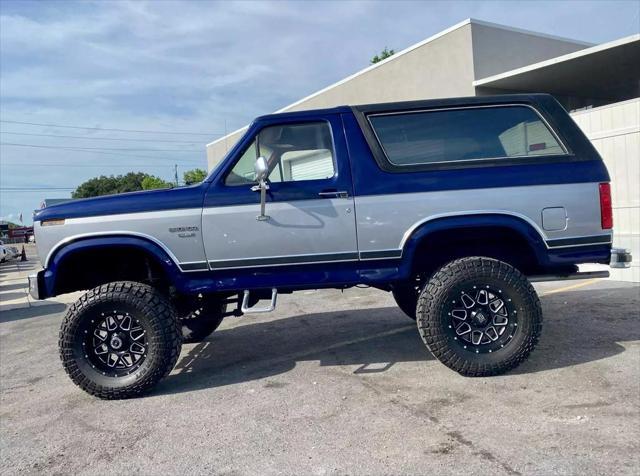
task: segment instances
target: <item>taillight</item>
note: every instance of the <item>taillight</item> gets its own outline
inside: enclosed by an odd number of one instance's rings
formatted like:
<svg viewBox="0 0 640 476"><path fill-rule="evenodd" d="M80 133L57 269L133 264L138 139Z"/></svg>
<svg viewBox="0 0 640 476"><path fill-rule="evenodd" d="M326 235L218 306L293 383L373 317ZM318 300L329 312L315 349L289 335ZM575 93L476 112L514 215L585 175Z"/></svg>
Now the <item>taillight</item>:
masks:
<svg viewBox="0 0 640 476"><path fill-rule="evenodd" d="M609 183L600 183L599 186L600 203L601 217L601 225L602 229L612 229L613 227L612 203L611 196L611 191Z"/></svg>

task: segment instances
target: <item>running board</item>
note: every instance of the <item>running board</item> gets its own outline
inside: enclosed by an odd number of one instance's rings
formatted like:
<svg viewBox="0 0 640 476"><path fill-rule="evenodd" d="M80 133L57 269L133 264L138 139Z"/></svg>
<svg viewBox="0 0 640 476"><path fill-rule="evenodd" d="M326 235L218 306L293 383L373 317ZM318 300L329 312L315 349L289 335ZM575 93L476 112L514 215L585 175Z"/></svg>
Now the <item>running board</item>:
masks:
<svg viewBox="0 0 640 476"><path fill-rule="evenodd" d="M581 272L568 274L558 275L538 275L528 276L528 280L531 282L557 281L566 280L594 279L597 278L608 278L610 275L609 271L592 271L590 272Z"/></svg>
<svg viewBox="0 0 640 476"><path fill-rule="evenodd" d="M250 291L248 290L244 290L244 293L241 308L241 312L244 314L261 313L265 313L272 312L276 308L276 304L277 296L278 292L276 288L272 288L272 292L270 305L266 307L260 308L253 307L249 307Z"/></svg>

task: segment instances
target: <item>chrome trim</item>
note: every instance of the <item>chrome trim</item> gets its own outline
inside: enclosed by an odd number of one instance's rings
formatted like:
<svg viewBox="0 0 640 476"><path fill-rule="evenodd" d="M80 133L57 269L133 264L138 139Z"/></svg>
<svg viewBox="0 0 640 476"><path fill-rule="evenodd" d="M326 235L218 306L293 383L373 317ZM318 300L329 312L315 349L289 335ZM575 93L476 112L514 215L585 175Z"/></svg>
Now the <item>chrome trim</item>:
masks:
<svg viewBox="0 0 640 476"><path fill-rule="evenodd" d="M44 268L47 268L52 257L60 248L74 241L81 239L100 237L107 237L117 235L131 236L146 239L157 245L164 251L165 251L175 264L179 266L179 263L175 255L160 241L152 236L143 233L130 231L107 231L105 232L95 232L73 235L66 238L60 241L54 246L52 247L47 256L43 265Z"/></svg>
<svg viewBox="0 0 640 476"><path fill-rule="evenodd" d="M379 113L365 114L370 127L386 159L392 166L399 167L440 164L467 163L476 163L486 161L491 161L505 159L513 159L535 157L544 157L561 155L570 156L568 149L555 131L537 109L528 104L515 104L501 104L474 106L457 106L448 108L444 108L413 110ZM420 162L408 164L398 164L390 160L384 147L374 127L369 118L378 116L401 115L458 110L489 108L500 108L502 107L526 107L534 111L534 112L545 125L564 152L563 154L538 154L480 158L463 160Z"/></svg>
<svg viewBox="0 0 640 476"><path fill-rule="evenodd" d="M546 242L547 239L545 234L533 220L525 215L515 212L500 210L468 210L470 211L452 212L446 212L430 216L413 224L405 233L402 238L400 244L400 249L404 249L406 242L417 228L423 224L433 220L442 218L475 215L501 215L512 216L523 220L533 227L540 236L547 247Z"/></svg>
<svg viewBox="0 0 640 476"><path fill-rule="evenodd" d="M276 288L272 288L271 301L269 306L261 308L249 307L250 290L244 290L242 303L241 306L241 313L246 314L265 313L272 312L276 307L276 302L278 293Z"/></svg>
<svg viewBox="0 0 640 476"><path fill-rule="evenodd" d="M29 274L28 277L29 292L30 296L34 299L39 300L41 299L41 295L39 287L38 275L36 274Z"/></svg>

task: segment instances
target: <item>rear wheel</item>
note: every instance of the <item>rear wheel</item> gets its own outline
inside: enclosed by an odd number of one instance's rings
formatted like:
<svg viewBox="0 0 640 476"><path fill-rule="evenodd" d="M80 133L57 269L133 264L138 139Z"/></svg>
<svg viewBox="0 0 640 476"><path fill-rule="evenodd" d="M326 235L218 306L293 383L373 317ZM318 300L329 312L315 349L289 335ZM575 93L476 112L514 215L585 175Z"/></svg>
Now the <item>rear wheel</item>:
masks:
<svg viewBox="0 0 640 476"><path fill-rule="evenodd" d="M536 292L524 275L508 264L494 259L479 257L469 257L453 261L440 268L430 279L420 294L417 307L417 322L421 337L432 354L445 365L465 376L487 376L501 374L516 367L525 360L538 342L542 323L542 311Z"/></svg>
<svg viewBox="0 0 640 476"><path fill-rule="evenodd" d="M196 296L184 296L179 298L176 303L178 311L183 343L197 343L202 341L217 329L224 318L226 310L226 304L224 300L218 296L204 295L198 295Z"/></svg>
<svg viewBox="0 0 640 476"><path fill-rule="evenodd" d="M151 388L173 369L181 349L181 341L174 309L163 295L150 286L133 282L113 282L90 290L71 306L63 322L59 337L60 356L65 370L73 382L89 394L105 399L120 399L140 395Z"/></svg>
<svg viewBox="0 0 640 476"><path fill-rule="evenodd" d="M418 299L424 283L425 277L421 275L416 275L411 281L395 284L392 290L392 294L399 308L412 320L416 320L416 311Z"/></svg>

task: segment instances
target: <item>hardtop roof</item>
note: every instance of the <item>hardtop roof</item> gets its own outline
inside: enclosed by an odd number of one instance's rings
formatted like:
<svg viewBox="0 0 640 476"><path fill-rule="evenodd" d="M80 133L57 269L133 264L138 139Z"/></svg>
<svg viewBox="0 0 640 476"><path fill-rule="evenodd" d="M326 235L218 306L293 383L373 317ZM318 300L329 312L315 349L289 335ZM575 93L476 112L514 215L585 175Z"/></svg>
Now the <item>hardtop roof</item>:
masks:
<svg viewBox="0 0 640 476"><path fill-rule="evenodd" d="M397 111L473 105L483 105L517 103L538 103L553 97L544 93L530 93L528 94L512 94L485 96L476 96L409 101L364 104L358 105L345 105L329 108L274 113L257 117L255 121L273 120L279 118L294 118L298 117L302 119L315 115L347 113L353 110L363 113Z"/></svg>

